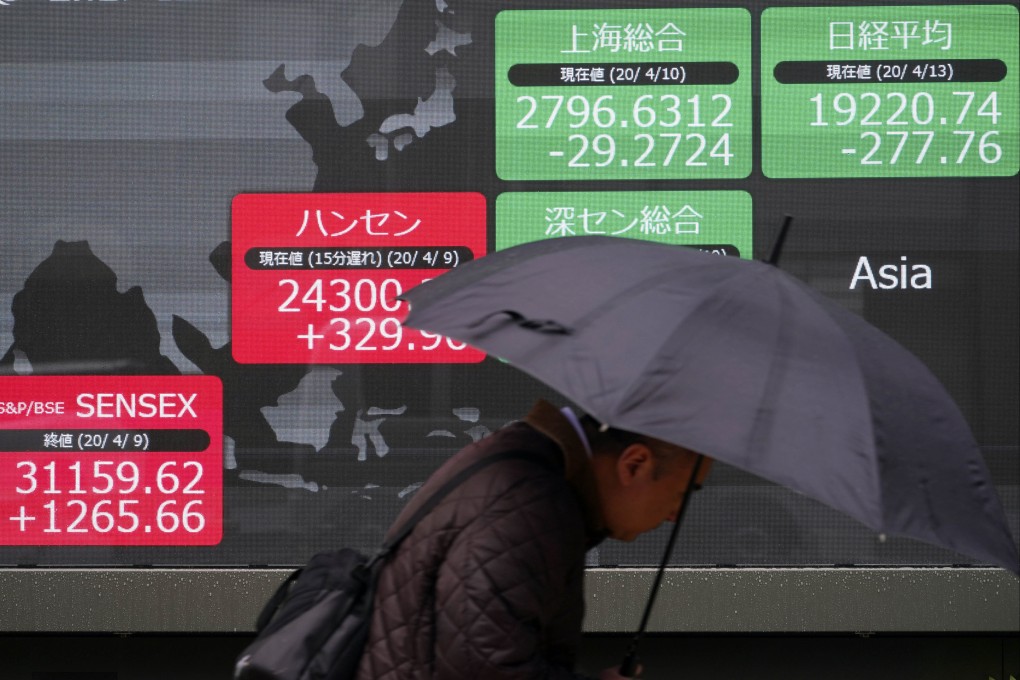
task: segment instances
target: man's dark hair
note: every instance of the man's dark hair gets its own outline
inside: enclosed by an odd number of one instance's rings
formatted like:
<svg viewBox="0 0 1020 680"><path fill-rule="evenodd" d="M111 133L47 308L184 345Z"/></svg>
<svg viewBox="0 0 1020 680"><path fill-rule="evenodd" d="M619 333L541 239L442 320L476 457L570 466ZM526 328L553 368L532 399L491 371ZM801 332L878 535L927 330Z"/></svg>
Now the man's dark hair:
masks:
<svg viewBox="0 0 1020 680"><path fill-rule="evenodd" d="M606 427L592 416L586 414L579 418L588 438L593 455L618 455L631 444L642 443L650 449L656 461L655 477L665 474L686 455L695 453L682 447L659 440L655 438L619 428Z"/></svg>

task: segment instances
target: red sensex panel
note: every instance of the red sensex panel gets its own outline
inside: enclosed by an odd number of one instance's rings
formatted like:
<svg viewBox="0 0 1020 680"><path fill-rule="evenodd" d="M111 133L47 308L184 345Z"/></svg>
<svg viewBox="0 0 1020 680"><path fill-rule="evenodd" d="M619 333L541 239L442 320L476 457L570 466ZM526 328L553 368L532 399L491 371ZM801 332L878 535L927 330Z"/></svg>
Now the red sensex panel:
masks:
<svg viewBox="0 0 1020 680"><path fill-rule="evenodd" d="M396 299L402 292L486 253L486 203L483 195L475 192L435 193L349 193L237 194L232 203L232 351L236 362L250 364L295 363L320 364L357 363L471 363L481 361L485 354L451 339L401 326L407 304Z"/></svg>
<svg viewBox="0 0 1020 680"><path fill-rule="evenodd" d="M221 542L223 492L222 383L214 376L0 376L0 545L207 546Z"/></svg>

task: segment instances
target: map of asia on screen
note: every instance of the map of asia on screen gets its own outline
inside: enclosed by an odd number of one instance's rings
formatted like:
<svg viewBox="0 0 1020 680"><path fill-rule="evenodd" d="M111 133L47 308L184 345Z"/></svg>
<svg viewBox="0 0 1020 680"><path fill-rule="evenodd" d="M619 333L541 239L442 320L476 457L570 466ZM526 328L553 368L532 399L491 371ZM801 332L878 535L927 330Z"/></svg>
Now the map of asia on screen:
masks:
<svg viewBox="0 0 1020 680"><path fill-rule="evenodd" d="M924 361L960 406L983 453L1015 536L1020 532L1020 460L1018 450L1018 233L1020 229L1020 62L1017 3L917 4L495 0L0 0L0 566L231 566L303 564L313 552L347 544L369 550L432 471L456 451L523 416L538 397L567 406L569 400L500 359L448 337L405 327L404 291L462 265L518 244L593 234L694 247L724 258L766 259L784 219L792 218L779 266L896 339ZM973 565L972 557L873 531L819 503L720 462L690 511L673 562L679 565ZM656 564L666 528L630 544L607 542L589 554L589 566Z"/></svg>

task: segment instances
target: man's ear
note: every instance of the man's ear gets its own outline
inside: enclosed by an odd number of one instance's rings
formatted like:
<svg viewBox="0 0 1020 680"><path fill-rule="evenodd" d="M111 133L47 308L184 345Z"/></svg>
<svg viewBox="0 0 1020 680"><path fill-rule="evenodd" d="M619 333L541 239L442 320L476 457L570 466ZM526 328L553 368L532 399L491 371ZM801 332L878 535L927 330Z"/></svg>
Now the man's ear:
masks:
<svg viewBox="0 0 1020 680"><path fill-rule="evenodd" d="M647 445L640 443L634 443L627 446L619 455L616 462L616 469L619 481L622 486L627 486L652 476L655 465L654 456L651 450Z"/></svg>
<svg viewBox="0 0 1020 680"><path fill-rule="evenodd" d="M697 478L695 482L698 489L703 485L711 470L714 460L711 458L706 456L702 456L698 473Z"/></svg>

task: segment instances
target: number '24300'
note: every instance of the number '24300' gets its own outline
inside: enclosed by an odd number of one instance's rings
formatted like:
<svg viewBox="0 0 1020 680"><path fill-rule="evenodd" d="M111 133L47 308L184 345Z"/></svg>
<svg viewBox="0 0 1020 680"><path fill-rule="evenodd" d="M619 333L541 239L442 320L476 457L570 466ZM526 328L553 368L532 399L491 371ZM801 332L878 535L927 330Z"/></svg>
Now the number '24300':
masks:
<svg viewBox="0 0 1020 680"><path fill-rule="evenodd" d="M300 283L293 279L283 279L279 281L279 287L289 289L285 299L278 307L278 311L284 313L302 312L301 305L312 307L319 313L325 308L332 312L345 312L352 309L362 312L373 312L378 307L387 312L396 312L401 304L396 298L403 292L400 281L390 278L384 279L380 282L366 278L353 281L346 278L329 279L327 291L323 279L316 279L303 291Z"/></svg>

